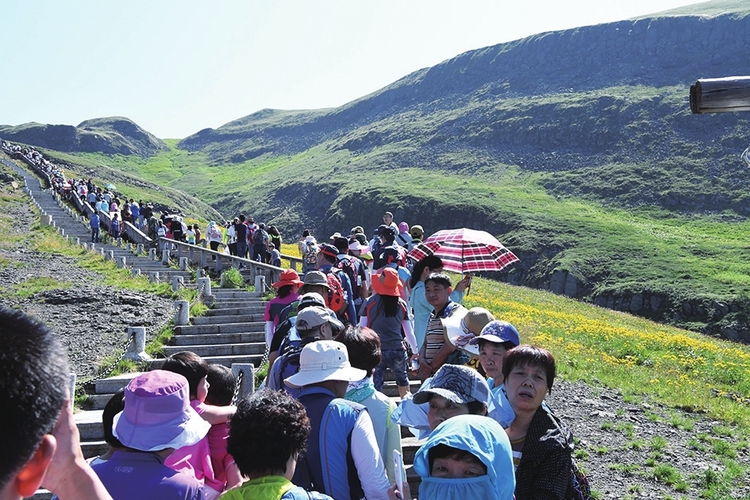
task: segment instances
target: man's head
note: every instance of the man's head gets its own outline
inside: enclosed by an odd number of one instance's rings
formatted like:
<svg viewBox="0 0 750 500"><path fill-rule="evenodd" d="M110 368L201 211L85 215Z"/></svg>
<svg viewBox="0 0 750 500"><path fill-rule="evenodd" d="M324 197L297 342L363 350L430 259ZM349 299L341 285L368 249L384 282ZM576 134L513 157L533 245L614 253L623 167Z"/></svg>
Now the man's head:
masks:
<svg viewBox="0 0 750 500"><path fill-rule="evenodd" d="M318 271L309 271L304 275L303 285L300 287L299 292L301 294L316 293L325 299L328 297L328 292L330 289L325 273Z"/></svg>
<svg viewBox="0 0 750 500"><path fill-rule="evenodd" d="M333 245L325 243L319 245L317 259L318 268L327 264L331 264L335 263L339 252L337 248Z"/></svg>
<svg viewBox="0 0 750 500"><path fill-rule="evenodd" d="M297 314L295 325L300 338L306 338L317 337L323 339L332 339L334 333L343 329L343 324L332 314L326 308L318 306L314 306L305 308Z"/></svg>
<svg viewBox="0 0 750 500"><path fill-rule="evenodd" d="M383 216L383 221L385 225L390 225L393 221L393 214L390 212L385 212L385 214Z"/></svg>
<svg viewBox="0 0 750 500"><path fill-rule="evenodd" d="M237 410L230 420L230 431L227 443L227 450L233 457L241 473L246 476L263 476L271 474L283 476L287 475L287 465L290 459L296 460L304 450L310 431L310 422L303 405L283 391L265 389L247 396L241 400L237 406Z"/></svg>
<svg viewBox="0 0 750 500"><path fill-rule="evenodd" d="M443 309L450 299L450 295L452 292L452 286L450 278L446 275L441 273L431 273L425 281L425 297L428 303L437 311Z"/></svg>
<svg viewBox="0 0 750 500"><path fill-rule="evenodd" d="M349 240L346 238L341 236L334 239L333 243L337 250L339 254L347 254L349 247Z"/></svg>
<svg viewBox="0 0 750 500"><path fill-rule="evenodd" d="M364 370L353 368L349 361L347 347L342 343L330 340L321 340L305 345L300 354L300 367L297 373L285 379L286 385L295 388L312 385L325 385L331 387L337 397L344 397L349 382L363 379L367 374Z"/></svg>
<svg viewBox="0 0 750 500"><path fill-rule="evenodd" d="M0 378L0 430L0 484L0 492L8 492L12 495L31 496L39 485L55 450L55 440L50 434L67 398L69 374L65 350L46 326L19 311L0 309L0 364L3 374Z"/></svg>

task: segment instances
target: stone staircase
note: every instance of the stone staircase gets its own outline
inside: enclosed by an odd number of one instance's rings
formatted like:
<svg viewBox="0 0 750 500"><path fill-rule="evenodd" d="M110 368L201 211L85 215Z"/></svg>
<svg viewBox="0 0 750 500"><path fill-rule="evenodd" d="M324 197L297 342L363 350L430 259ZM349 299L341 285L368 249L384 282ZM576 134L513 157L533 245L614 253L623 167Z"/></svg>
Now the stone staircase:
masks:
<svg viewBox="0 0 750 500"><path fill-rule="evenodd" d="M187 350L194 352L202 357L210 364L222 364L230 367L234 364L248 364L258 367L264 357L265 339L263 316L264 304L259 293L235 289L211 288L212 306L204 316L192 318L189 325L174 326L174 336L171 344L165 348L165 355ZM145 253L137 255L134 245L91 244L88 222L66 206L48 190L44 189L38 177L3 159L2 162L23 176L26 181L28 192L41 211L43 222L53 226L70 241L86 244L89 249L117 262L119 266L132 269L134 274L140 274L154 279L157 272L159 281L169 282L178 276L188 286L196 287L191 282L194 273L177 269ZM83 453L88 458L104 453L107 449L102 428L102 410L112 394L126 385L137 373L131 373L94 381L95 392L89 395L86 410L76 412L75 420L80 433ZM411 464L420 442L402 428L403 457L412 491L416 497L419 479L412 471ZM398 393L394 378L388 373L383 392L398 401ZM50 491L41 490L34 495L35 500L51 499ZM151 364L151 368L158 368L164 360L155 359ZM412 380L412 393L419 387L419 381Z"/></svg>

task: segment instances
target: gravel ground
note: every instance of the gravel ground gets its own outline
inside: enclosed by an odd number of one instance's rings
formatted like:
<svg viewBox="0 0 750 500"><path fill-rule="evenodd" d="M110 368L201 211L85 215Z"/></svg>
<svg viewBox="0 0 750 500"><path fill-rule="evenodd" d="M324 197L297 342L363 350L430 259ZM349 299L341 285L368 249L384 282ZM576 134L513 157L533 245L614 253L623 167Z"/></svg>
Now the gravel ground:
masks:
<svg viewBox="0 0 750 500"><path fill-rule="evenodd" d="M750 448L725 425L700 415L663 407L651 401L626 403L617 391L577 382L557 381L548 403L571 429L577 440L578 463L587 473L593 488L603 499L654 499L701 498L701 479L725 476L735 467L743 472L733 480L724 480L730 486L710 499L750 498ZM91 376L102 357L113 353L124 344L126 326L151 326L162 323L172 312L171 300L101 285L101 277L95 273L78 267L73 259L58 255L41 255L18 248L0 250L0 257L14 262L0 270L0 284L6 290L0 297L0 305L19 308L41 319L53 329L67 348L73 370L81 377ZM67 288L40 293L25 299L8 292L10 286L22 284L28 277L48 276L73 285ZM19 232L36 222L36 217L26 205L10 208Z"/></svg>
<svg viewBox="0 0 750 500"><path fill-rule="evenodd" d="M149 333L155 325L160 325L173 315L173 301L165 298L103 285L102 276L78 266L73 258L61 255L49 254L40 255L20 247L0 250L0 259L8 259L13 263L0 269L0 305L20 309L46 323L58 336L68 352L71 369L80 378L88 378L95 374L98 364L104 357L121 351L126 339L127 326L144 326ZM49 277L70 285L65 288L38 293L27 298L20 297L11 291L21 288L29 278ZM8 208L19 232L32 225L39 219L27 205Z"/></svg>
<svg viewBox="0 0 750 500"><path fill-rule="evenodd" d="M739 476L725 482L727 489L707 498L722 499L750 499L750 445L734 433L731 427L702 415L665 407L650 401L635 403L625 402L618 391L589 385L579 382L556 381L548 403L574 433L579 466L586 471L594 490L599 491L604 499L682 499L703 498L701 482L713 477L721 478L734 469L727 460L736 462L742 472ZM674 479L674 485L666 484Z"/></svg>

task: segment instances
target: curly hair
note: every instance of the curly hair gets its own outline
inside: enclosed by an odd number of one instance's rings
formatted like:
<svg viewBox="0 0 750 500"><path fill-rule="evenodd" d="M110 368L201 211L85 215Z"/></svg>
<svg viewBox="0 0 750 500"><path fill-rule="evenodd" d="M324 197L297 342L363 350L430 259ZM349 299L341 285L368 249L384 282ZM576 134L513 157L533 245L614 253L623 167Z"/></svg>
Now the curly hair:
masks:
<svg viewBox="0 0 750 500"><path fill-rule="evenodd" d="M304 451L310 431L310 422L303 405L283 391L265 389L256 392L242 399L237 406L237 410L229 422L228 452L233 456L240 471L244 476L276 474L283 475L290 457L297 459Z"/></svg>

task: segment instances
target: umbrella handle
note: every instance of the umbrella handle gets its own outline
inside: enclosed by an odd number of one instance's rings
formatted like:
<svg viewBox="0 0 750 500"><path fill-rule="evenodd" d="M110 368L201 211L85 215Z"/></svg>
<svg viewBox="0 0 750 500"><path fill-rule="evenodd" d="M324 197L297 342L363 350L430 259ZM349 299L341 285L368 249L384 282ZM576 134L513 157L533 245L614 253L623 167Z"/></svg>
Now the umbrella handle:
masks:
<svg viewBox="0 0 750 500"><path fill-rule="evenodd" d="M471 288L471 283L473 275L470 273L465 273L463 278L468 280L467 285L465 289L464 296L468 296Z"/></svg>

